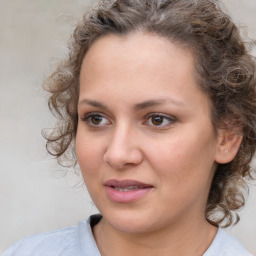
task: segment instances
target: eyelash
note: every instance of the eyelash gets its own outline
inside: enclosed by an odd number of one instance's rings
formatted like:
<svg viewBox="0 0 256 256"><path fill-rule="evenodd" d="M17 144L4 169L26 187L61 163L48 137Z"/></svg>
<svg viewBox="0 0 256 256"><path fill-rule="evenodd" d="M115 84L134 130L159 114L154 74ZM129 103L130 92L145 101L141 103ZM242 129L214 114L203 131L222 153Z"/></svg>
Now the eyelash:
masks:
<svg viewBox="0 0 256 256"><path fill-rule="evenodd" d="M151 124L149 125L153 127L154 128L159 129L168 127L176 121L176 118L172 116L163 114L161 113L151 113L146 116L146 121L142 124L149 122L149 120L152 124L152 118L157 117L163 118L162 119L164 123L164 120L168 122L167 124L161 125L163 124L157 125Z"/></svg>
<svg viewBox="0 0 256 256"><path fill-rule="evenodd" d="M92 122L92 118L97 116L98 117L103 118L107 120L109 119L105 117L102 113L97 112L94 112L86 114L83 118L80 119L88 124L88 126L93 127L98 127L96 128L103 127L105 126L103 125L104 126L100 125L94 124Z"/></svg>
<svg viewBox="0 0 256 256"><path fill-rule="evenodd" d="M143 122L143 125L148 125L154 128L159 129L168 127L176 121L176 118L171 116L160 113L150 113L152 114L148 114L145 118L147 120ZM83 118L80 119L84 122L86 122L89 127L95 128L99 128L107 126L110 122L111 125L111 123L102 113L98 112L87 113ZM92 118L94 117L99 117L107 120L108 122L108 124L100 125L102 124L95 124L92 122ZM154 125L152 122L152 118L154 118L155 117L159 117L163 120L160 121L166 122L167 121L169 123L162 125L162 123L158 125ZM151 124L148 123L151 122Z"/></svg>

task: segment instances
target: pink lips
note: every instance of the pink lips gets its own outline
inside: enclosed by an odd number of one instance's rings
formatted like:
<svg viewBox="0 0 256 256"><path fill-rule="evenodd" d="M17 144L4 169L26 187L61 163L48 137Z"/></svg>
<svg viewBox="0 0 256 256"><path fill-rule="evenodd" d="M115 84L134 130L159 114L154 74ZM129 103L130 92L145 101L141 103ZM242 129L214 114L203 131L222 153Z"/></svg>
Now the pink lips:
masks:
<svg viewBox="0 0 256 256"><path fill-rule="evenodd" d="M149 192L153 187L152 185L146 184L133 180L121 180L123 181L115 180L108 180L108 181L104 183L104 185L106 189L106 193L109 199L115 202L122 203L128 203L137 200Z"/></svg>

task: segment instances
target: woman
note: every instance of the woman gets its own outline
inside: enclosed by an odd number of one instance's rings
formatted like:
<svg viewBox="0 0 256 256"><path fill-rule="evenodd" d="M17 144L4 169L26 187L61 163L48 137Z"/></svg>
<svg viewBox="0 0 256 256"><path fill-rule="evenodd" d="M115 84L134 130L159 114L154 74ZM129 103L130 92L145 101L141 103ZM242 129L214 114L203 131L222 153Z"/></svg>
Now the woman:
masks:
<svg viewBox="0 0 256 256"><path fill-rule="evenodd" d="M45 83L45 87L51 94L49 105L60 121L52 134L46 134L48 151L57 157L58 161L67 164L70 154L74 165L78 162L87 188L100 213L89 218L87 222L82 222L76 227L38 235L22 240L5 252L3 256L16 255L174 255L235 256L250 255L241 244L221 229L235 223L239 220L235 212L243 206L245 202L242 190L246 188L246 179L251 178L254 170L249 165L255 151L256 125L255 63L248 53L236 27L215 1L179 0L156 1L150 0L117 0L113 1L101 1L98 6L86 14L76 28L71 42L69 55Z"/></svg>

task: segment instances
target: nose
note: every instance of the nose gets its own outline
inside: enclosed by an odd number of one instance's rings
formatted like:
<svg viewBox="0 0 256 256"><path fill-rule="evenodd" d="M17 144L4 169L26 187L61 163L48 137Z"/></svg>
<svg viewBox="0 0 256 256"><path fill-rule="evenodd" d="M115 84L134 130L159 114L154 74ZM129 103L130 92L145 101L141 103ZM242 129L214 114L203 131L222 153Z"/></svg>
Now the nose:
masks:
<svg viewBox="0 0 256 256"><path fill-rule="evenodd" d="M119 128L114 131L111 135L106 151L103 157L104 162L105 162L113 168L119 170L138 165L143 161L143 155L139 144L138 135L136 131L126 128L128 127L122 127L124 128Z"/></svg>

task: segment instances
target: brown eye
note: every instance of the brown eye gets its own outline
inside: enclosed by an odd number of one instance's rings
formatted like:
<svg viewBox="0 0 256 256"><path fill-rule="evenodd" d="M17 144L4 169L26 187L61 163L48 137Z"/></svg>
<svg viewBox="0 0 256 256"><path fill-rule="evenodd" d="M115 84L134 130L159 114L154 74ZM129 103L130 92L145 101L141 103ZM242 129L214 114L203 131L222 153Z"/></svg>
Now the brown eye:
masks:
<svg viewBox="0 0 256 256"><path fill-rule="evenodd" d="M98 125L102 122L103 118L102 116L98 115L94 115L90 117L91 121L92 124L97 125Z"/></svg>
<svg viewBox="0 0 256 256"><path fill-rule="evenodd" d="M84 121L88 126L93 127L104 127L110 125L111 123L109 119L100 114L94 113L91 113L87 114L83 119L82 117L82 121Z"/></svg>
<svg viewBox="0 0 256 256"><path fill-rule="evenodd" d="M153 116L152 119L152 124L156 126L162 125L164 120L164 117L160 116Z"/></svg>
<svg viewBox="0 0 256 256"><path fill-rule="evenodd" d="M160 129L167 128L174 124L176 122L176 118L172 116L160 113L152 113L146 117L146 121L143 123L145 124L152 127Z"/></svg>

